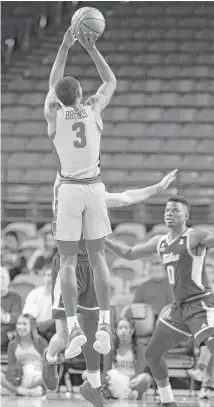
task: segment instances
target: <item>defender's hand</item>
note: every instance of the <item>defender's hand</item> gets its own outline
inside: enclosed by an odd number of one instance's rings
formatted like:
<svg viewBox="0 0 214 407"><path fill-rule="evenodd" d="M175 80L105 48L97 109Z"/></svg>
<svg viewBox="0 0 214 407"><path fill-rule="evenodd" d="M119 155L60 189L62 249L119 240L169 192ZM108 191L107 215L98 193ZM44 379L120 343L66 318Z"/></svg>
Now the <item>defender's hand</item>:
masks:
<svg viewBox="0 0 214 407"><path fill-rule="evenodd" d="M99 37L99 35L95 33L90 32L88 33L84 32L83 35L79 32L78 31L78 36L77 34L78 40L83 47L87 50L92 50L95 46L95 44L97 40Z"/></svg>
<svg viewBox="0 0 214 407"><path fill-rule="evenodd" d="M170 184L176 179L176 174L178 170L176 168L175 170L171 172L163 178L163 179L159 184L160 188L162 189L160 190L164 190L167 189Z"/></svg>
<svg viewBox="0 0 214 407"><path fill-rule="evenodd" d="M63 44L68 48L70 48L77 40L77 39L74 34L73 31L72 27L69 27L69 28L66 32L63 39Z"/></svg>

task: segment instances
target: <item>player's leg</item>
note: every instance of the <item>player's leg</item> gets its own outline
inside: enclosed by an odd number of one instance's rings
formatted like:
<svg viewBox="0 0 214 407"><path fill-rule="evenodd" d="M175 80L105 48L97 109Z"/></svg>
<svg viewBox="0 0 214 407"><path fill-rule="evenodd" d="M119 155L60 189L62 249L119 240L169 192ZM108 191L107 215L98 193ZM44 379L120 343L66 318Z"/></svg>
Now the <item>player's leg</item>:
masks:
<svg viewBox="0 0 214 407"><path fill-rule="evenodd" d="M103 407L107 406L103 394L101 384L100 359L100 354L94 350L93 346L97 329L99 317L99 312L96 310L86 311L83 310L80 317L83 325L83 329L87 338L87 343L84 345L83 350L86 362L87 376L87 380L84 384L80 386L80 392L83 397L88 401L94 405Z"/></svg>
<svg viewBox="0 0 214 407"><path fill-rule="evenodd" d="M60 352L65 349L67 342L68 335L67 332L67 327L66 320L59 320L59 319L55 321L56 327L56 331L55 335L51 339L47 349L44 354L43 361L43 368L42 375L43 381L46 387L50 390L54 391L58 389L59 379L57 369L57 357Z"/></svg>
<svg viewBox="0 0 214 407"><path fill-rule="evenodd" d="M214 296L210 295L202 299L196 300L186 304L186 314L187 324L190 330L194 336L199 346L203 341L207 346L212 356L214 356L214 302L213 297Z"/></svg>
<svg viewBox="0 0 214 407"><path fill-rule="evenodd" d="M111 233L111 227L106 206L105 193L105 187L101 182L90 186L88 190L88 200L84 214L83 221L83 231L90 263L94 274L94 282L96 294L100 309L99 324L96 336L95 349L99 352L105 354L109 353L110 349L110 275L106 261L105 254L105 236Z"/></svg>
<svg viewBox="0 0 214 407"><path fill-rule="evenodd" d="M188 331L184 325L184 328L181 324L174 321L174 323L170 317L170 321L163 315L158 321L151 339L145 350L145 356L149 367L152 373L158 387L162 404L167 403L169 407L175 407L178 405L174 402L174 398L169 380L167 364L164 358L164 354L176 345L191 335Z"/></svg>
<svg viewBox="0 0 214 407"><path fill-rule="evenodd" d="M211 357L208 365L203 373L204 373L202 382L201 389L199 393L199 397L200 399L204 399L206 400L211 398L214 393L214 357Z"/></svg>
<svg viewBox="0 0 214 407"><path fill-rule="evenodd" d="M54 236L56 240L60 255L60 286L66 315L68 330L68 341L65 353L65 357L70 359L70 355L74 353L77 348L81 351L81 347L87 340L79 325L77 317L77 291L76 270L77 256L82 227L82 213L84 209L84 192L81 186L72 184L61 184L57 191L54 208L55 220Z"/></svg>
<svg viewBox="0 0 214 407"><path fill-rule="evenodd" d="M197 362L196 366L193 368L188 370L188 375L195 380L202 382L204 377L204 373L207 369L207 368L210 363L211 355L209 349L206 347L208 346L201 346L200 349L200 355Z"/></svg>

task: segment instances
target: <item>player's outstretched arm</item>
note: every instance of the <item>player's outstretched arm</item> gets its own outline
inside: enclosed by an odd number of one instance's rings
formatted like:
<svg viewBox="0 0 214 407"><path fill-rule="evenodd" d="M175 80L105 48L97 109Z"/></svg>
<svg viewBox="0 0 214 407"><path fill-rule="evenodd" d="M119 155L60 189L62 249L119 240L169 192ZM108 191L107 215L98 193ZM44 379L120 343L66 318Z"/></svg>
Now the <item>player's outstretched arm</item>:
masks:
<svg viewBox="0 0 214 407"><path fill-rule="evenodd" d="M98 90L92 104L93 108L101 112L109 103L112 96L116 88L117 81L115 76L113 72L101 54L98 50L95 45L98 35L91 33L87 34L87 33L83 36L78 32L78 39L82 46L86 49L94 63L96 67L100 77L103 83Z"/></svg>
<svg viewBox="0 0 214 407"><path fill-rule="evenodd" d="M59 80L63 78L64 74L65 66L68 54L68 51L71 46L75 43L76 39L74 36L71 26L66 32L64 36L63 40L58 52L53 66L51 72L49 80L49 89L55 88L56 85Z"/></svg>
<svg viewBox="0 0 214 407"><path fill-rule="evenodd" d="M51 72L49 80L49 91L46 98L44 108L44 113L49 125L51 120L52 120L55 113L55 108L57 105L57 101L55 95L55 87L58 81L63 78L69 48L75 43L76 39L73 34L71 27L66 31L63 40L58 52L53 66ZM47 132L51 132L50 128Z"/></svg>
<svg viewBox="0 0 214 407"><path fill-rule="evenodd" d="M155 235L157 236L152 237L148 242L143 244L137 245L133 247L127 245L127 244L120 242L114 241L108 238L106 238L105 245L106 243L106 248L107 248L115 254L120 257L130 260L138 259L156 252L157 250L158 243L161 237L160 235Z"/></svg>
<svg viewBox="0 0 214 407"><path fill-rule="evenodd" d="M190 241L192 246L195 247L200 244L201 245L205 246L207 248L214 248L214 233L211 232L206 230L199 229L195 229L190 236Z"/></svg>
<svg viewBox="0 0 214 407"><path fill-rule="evenodd" d="M145 188L133 190L129 190L119 193L110 193L106 192L106 196L107 206L110 207L117 207L128 206L143 202L145 200L152 196L157 194L162 191L168 188L169 185L176 179L176 175L177 169L176 169L164 177L160 183Z"/></svg>

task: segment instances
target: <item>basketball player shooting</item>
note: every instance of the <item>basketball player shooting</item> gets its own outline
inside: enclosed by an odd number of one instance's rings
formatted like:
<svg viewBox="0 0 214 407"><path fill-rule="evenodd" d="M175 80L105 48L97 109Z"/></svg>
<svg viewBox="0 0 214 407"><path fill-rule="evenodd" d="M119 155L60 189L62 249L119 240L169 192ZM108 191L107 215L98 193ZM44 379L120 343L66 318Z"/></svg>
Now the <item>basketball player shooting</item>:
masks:
<svg viewBox="0 0 214 407"><path fill-rule="evenodd" d="M94 287L93 274L89 262L84 240L80 240L76 272L78 291L78 315L80 323L83 327L88 342L83 347L83 352L86 360L87 380L80 387L80 393L85 399L97 407L106 407L107 405L104 399L101 385L100 364L100 354L94 350L93 346L94 338L96 333L99 316L99 308ZM57 370L57 356L59 352L65 349L67 341L67 327L64 307L61 295L59 275L59 264L60 260L58 252L53 260L52 269L52 294L53 300L52 311L53 317L56 322L56 333L51 339L48 347L44 354L43 373L43 379L44 383L48 389L53 391L57 389L59 382L59 378ZM161 182L145 188L133 190L129 190L119 193L110 193L106 192L106 197L107 207L119 207L128 206L143 202L150 197L166 189L175 180L177 170L174 170L163 178Z"/></svg>
<svg viewBox="0 0 214 407"><path fill-rule="evenodd" d="M59 182L54 189L54 212L53 231L60 254L60 281L62 296L66 314L69 333L67 347L65 353L67 359L81 353L81 347L86 343L87 339L78 322L77 315L77 283L75 273L79 243L82 231L85 239L90 263L93 270L96 293L100 309L99 314L99 323L93 348L99 353L106 354L110 351L111 334L110 327L110 277L104 254L105 237L112 232L108 215L105 197L105 187L100 178L100 143L102 126L101 112L108 104L116 87L116 79L112 71L95 46L98 35L90 33L81 36L79 40L92 59L102 80L102 84L96 93L96 97L90 105L82 105L82 89L78 80L72 77L63 77L68 51L74 44L76 40L70 27L64 37L50 75L49 90L45 103L45 116L48 123L48 133L58 165Z"/></svg>
<svg viewBox="0 0 214 407"><path fill-rule="evenodd" d="M204 263L207 248L214 248L214 235L208 231L201 229L188 228L186 224L189 217L190 209L190 205L184 197L177 196L169 198L165 208L165 222L169 229L169 234L162 236L158 235L153 237L146 243L133 247L106 239L106 247L114 253L121 257L131 260L140 258L151 254L156 251L161 256L174 296L174 303L167 308L159 319L150 341L145 350L145 355L149 366L155 379L159 390L161 401L161 407L177 407L169 381L167 366L165 361L163 355L182 341L189 337L193 336L200 346L204 341L211 353L214 357L214 300L213 295L208 286L206 277Z"/></svg>

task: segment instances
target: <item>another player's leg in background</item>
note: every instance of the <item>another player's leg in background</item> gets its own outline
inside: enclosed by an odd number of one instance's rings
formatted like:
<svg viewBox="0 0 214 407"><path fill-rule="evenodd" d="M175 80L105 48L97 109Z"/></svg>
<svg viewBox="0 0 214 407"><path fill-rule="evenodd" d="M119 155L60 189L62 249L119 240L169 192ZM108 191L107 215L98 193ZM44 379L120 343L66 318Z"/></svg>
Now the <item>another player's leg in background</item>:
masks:
<svg viewBox="0 0 214 407"><path fill-rule="evenodd" d="M188 375L195 380L202 382L204 377L204 375L209 365L211 359L211 355L209 349L208 350L207 346L201 346L200 349L200 355L194 368L188 370Z"/></svg>
<svg viewBox="0 0 214 407"><path fill-rule="evenodd" d="M81 347L86 343L87 339L79 325L77 314L77 287L76 272L77 256L79 244L79 241L67 242L58 241L58 245L60 256L60 286L66 315L68 331L68 340L67 347L65 351L65 358L68 359L72 357L76 356L81 353Z"/></svg>
<svg viewBox="0 0 214 407"><path fill-rule="evenodd" d="M87 240L86 243L90 264L92 268L94 275L94 283L96 294L100 309L99 314L99 320L98 329L96 335L96 340L94 343L94 349L98 352L103 354L107 354L110 352L111 344L110 316L110 275L108 267L106 261L104 247L105 249L105 236L104 238L93 240Z"/></svg>
<svg viewBox="0 0 214 407"><path fill-rule="evenodd" d="M83 397L93 405L103 407L107 406L103 394L101 384L100 359L100 354L94 350L93 346L97 329L99 317L99 311L95 310L89 311L83 311L80 316L81 325L83 326L83 329L87 337L87 343L83 347L83 353L85 357L86 362L87 376L87 380L80 387L80 392Z"/></svg>
<svg viewBox="0 0 214 407"><path fill-rule="evenodd" d="M55 320L56 328L56 333L51 339L48 347L44 354L43 365L43 369L42 376L44 383L49 390L56 391L59 383L59 379L57 369L57 357L60 352L65 349L67 342L68 338L67 329L67 325L65 320Z"/></svg>
<svg viewBox="0 0 214 407"><path fill-rule="evenodd" d="M159 391L161 402L161 406L165 407L176 407L177 405L174 400L174 398L169 380L167 364L163 356L168 351L176 345L188 337L184 334L179 332L170 327L159 320L157 323L155 330L150 341L145 350L145 355L146 359L157 385Z"/></svg>
<svg viewBox="0 0 214 407"><path fill-rule="evenodd" d="M211 397L214 393L214 357L211 357L209 363L207 367L203 372L203 378L201 388L199 395L199 398L202 399L210 399Z"/></svg>

